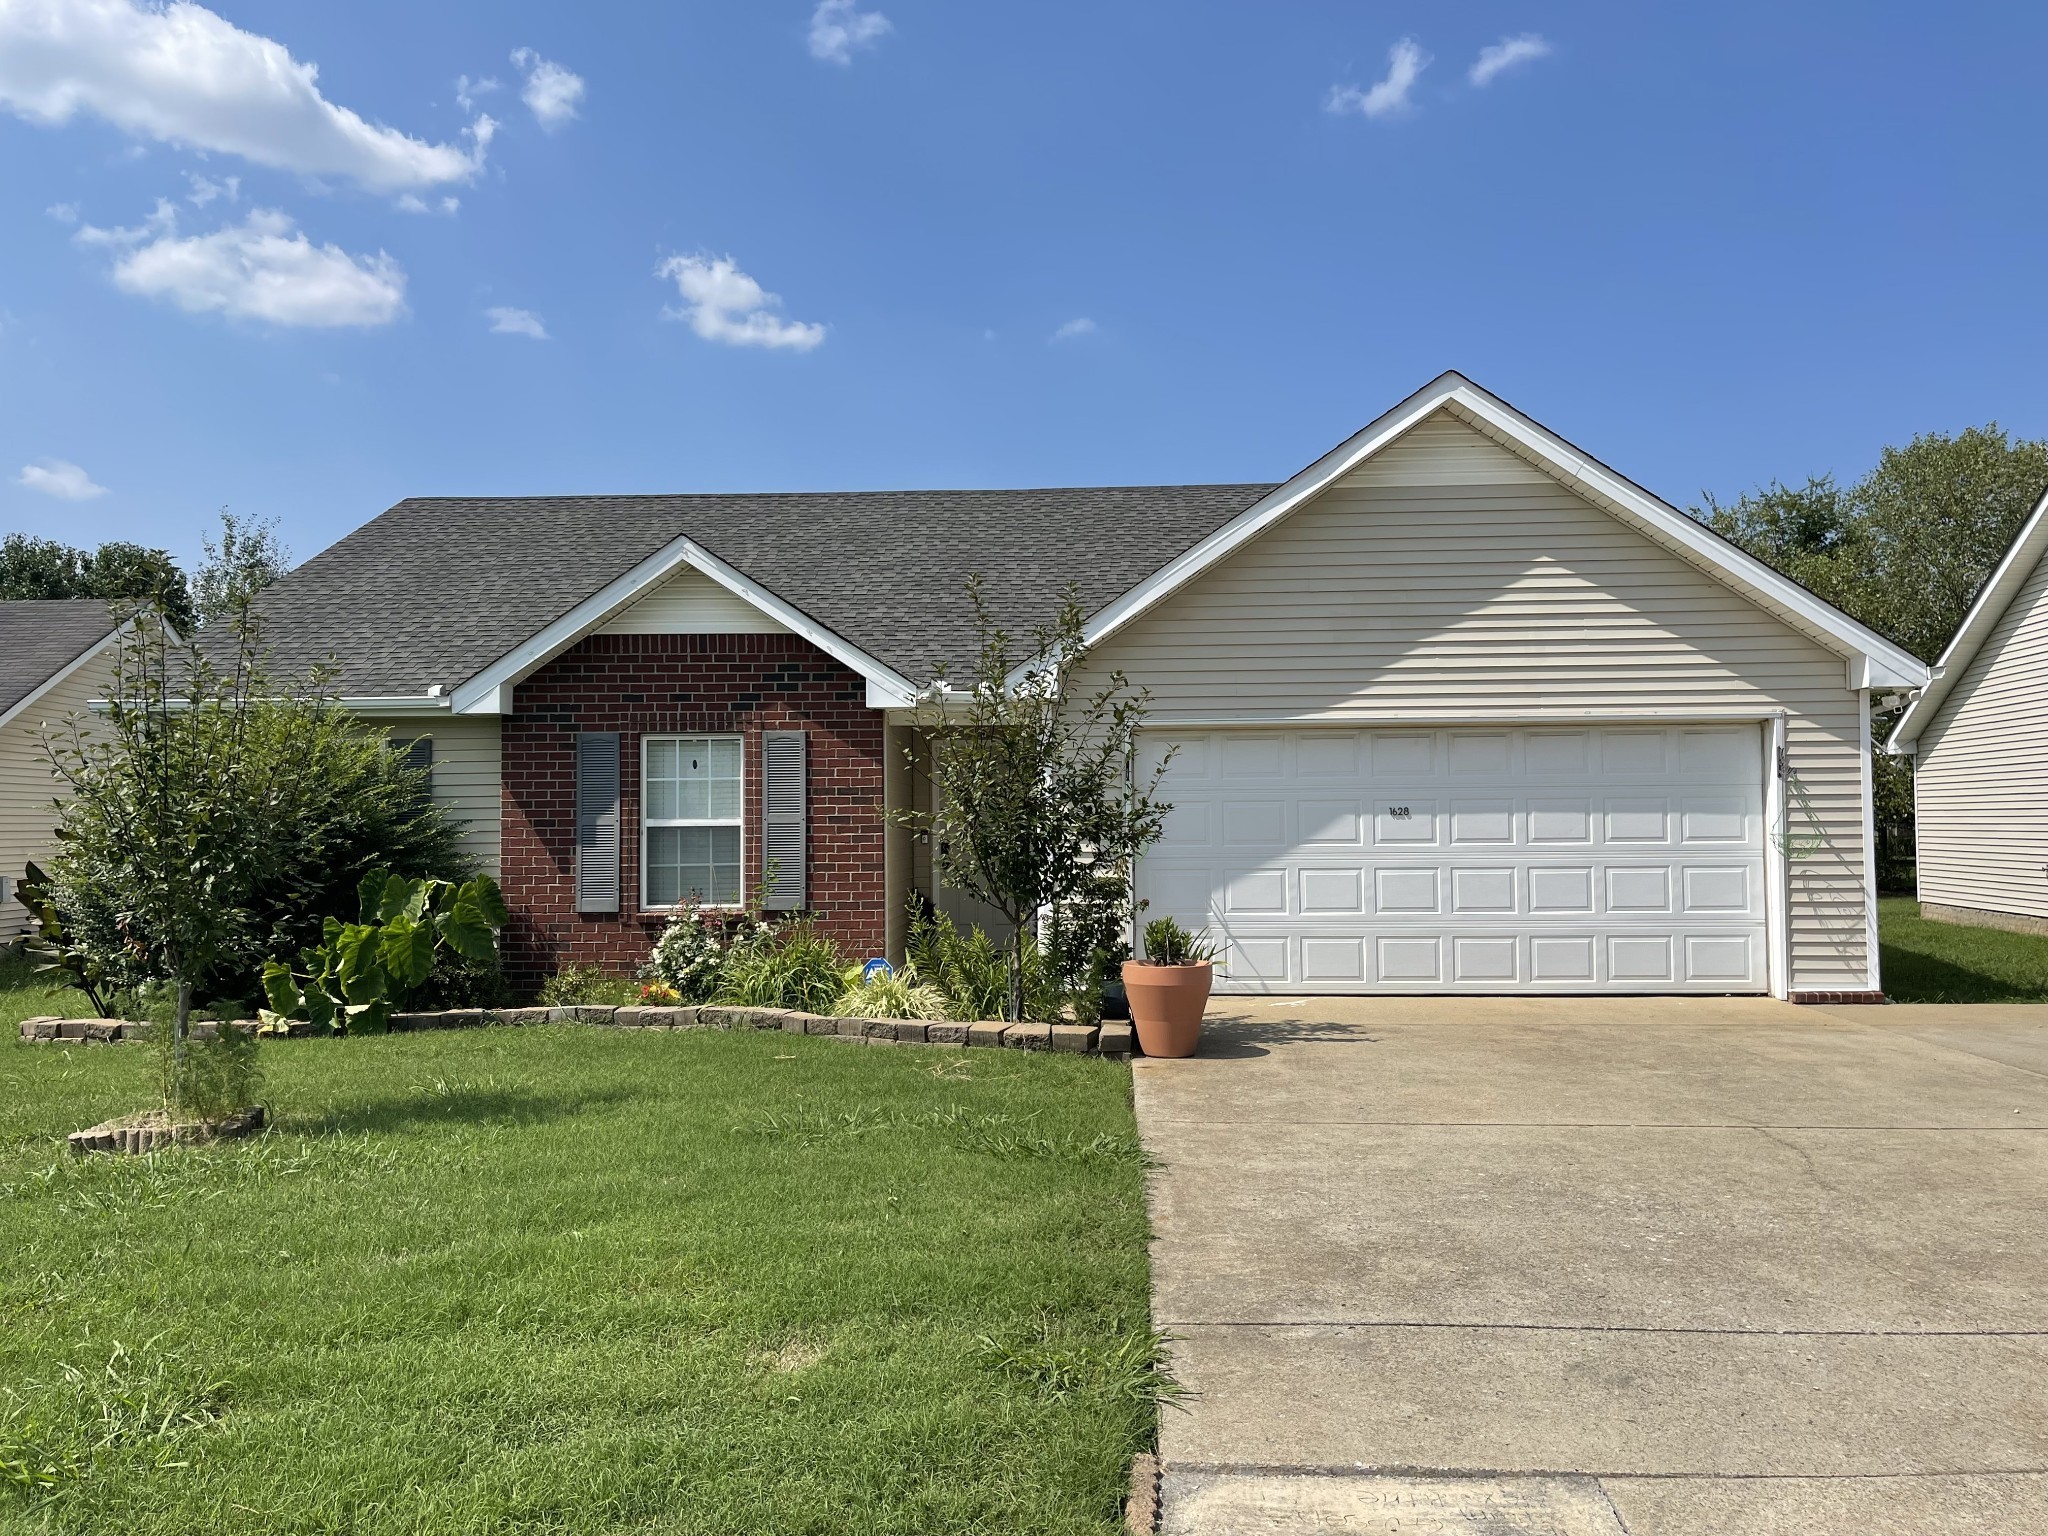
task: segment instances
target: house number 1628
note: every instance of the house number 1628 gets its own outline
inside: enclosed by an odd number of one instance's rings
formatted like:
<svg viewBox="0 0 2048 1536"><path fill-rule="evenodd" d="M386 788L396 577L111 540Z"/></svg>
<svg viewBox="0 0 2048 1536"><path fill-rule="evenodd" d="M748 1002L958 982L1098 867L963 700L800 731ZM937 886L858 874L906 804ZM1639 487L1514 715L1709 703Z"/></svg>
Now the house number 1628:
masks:
<svg viewBox="0 0 2048 1536"><path fill-rule="evenodd" d="M1388 815L1394 819L1409 819L1411 815L1411 808L1406 806L1389 806Z"/></svg>

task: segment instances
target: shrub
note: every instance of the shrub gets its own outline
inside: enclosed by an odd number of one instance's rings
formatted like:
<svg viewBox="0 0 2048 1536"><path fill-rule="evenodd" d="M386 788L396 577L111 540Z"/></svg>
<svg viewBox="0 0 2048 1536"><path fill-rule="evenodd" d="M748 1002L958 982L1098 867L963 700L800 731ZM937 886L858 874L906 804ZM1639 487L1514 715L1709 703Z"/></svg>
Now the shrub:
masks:
<svg viewBox="0 0 2048 1536"><path fill-rule="evenodd" d="M584 964L564 967L542 985L538 998L540 1005L554 1007L585 1005L596 1006L629 1006L638 1003L638 986L631 979L604 971L599 966Z"/></svg>
<svg viewBox="0 0 2048 1536"><path fill-rule="evenodd" d="M774 1007L828 1014L844 989L843 961L835 946L806 919L776 928L762 926L746 930L726 948L715 1001L739 1006Z"/></svg>
<svg viewBox="0 0 2048 1536"><path fill-rule="evenodd" d="M717 993L727 950L732 942L765 926L752 911L736 918L728 911L708 911L692 904L676 914L664 929L639 973L642 979L669 988L681 1002L696 1003L708 1000Z"/></svg>
<svg viewBox="0 0 2048 1536"><path fill-rule="evenodd" d="M950 1017L960 1020L1000 1019L1007 1015L1010 955L977 925L963 935L949 915L920 906L912 912L906 942L906 958L919 979L937 987L948 1000ZM1036 943L1026 934L1022 950L1026 1018L1048 1022L1060 1015L1060 989Z"/></svg>
<svg viewBox="0 0 2048 1536"><path fill-rule="evenodd" d="M175 1103L181 1118L212 1124L255 1102L262 1075L257 1061L258 1043L254 1032L222 1025L212 1037L187 1039L182 1063L175 1054L171 1027L167 1023L152 1026L149 1032L165 1103Z"/></svg>
<svg viewBox="0 0 2048 1536"><path fill-rule="evenodd" d="M943 1020L949 1017L949 1000L939 987L920 981L913 969L865 979L857 966L844 973L845 989L828 1011L839 1017L917 1020Z"/></svg>

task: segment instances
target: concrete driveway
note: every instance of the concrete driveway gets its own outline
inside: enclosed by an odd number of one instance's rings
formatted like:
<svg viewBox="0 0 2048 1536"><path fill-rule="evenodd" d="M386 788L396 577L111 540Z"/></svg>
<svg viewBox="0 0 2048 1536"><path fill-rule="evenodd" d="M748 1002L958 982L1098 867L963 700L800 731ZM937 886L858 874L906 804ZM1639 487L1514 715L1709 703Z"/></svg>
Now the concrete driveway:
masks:
<svg viewBox="0 0 2048 1536"><path fill-rule="evenodd" d="M1215 1004L1200 1057L1137 1063L1138 1122L1162 1165L1153 1186L1155 1311L1191 1400L1163 1416L1165 1530L1185 1536L1316 1530L1428 1536L1909 1536L2048 1532L2048 1008L1797 1008L1765 1000L1228 1000Z"/></svg>

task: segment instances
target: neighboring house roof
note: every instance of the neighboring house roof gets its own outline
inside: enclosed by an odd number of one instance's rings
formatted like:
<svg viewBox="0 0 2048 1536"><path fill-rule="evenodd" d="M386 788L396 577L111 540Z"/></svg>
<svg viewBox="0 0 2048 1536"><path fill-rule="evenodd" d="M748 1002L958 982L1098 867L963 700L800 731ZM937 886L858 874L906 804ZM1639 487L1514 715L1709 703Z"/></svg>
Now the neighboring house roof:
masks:
<svg viewBox="0 0 2048 1536"><path fill-rule="evenodd" d="M1933 679L1901 717L1886 747L1895 754L1912 748L1997 627L2014 598L2028 582L2048 548L2048 495L2044 495L2020 530L2010 549L1983 587L1958 630L1935 664Z"/></svg>
<svg viewBox="0 0 2048 1536"><path fill-rule="evenodd" d="M108 603L100 600L0 600L0 726L16 718L52 687L96 654L119 626Z"/></svg>
<svg viewBox="0 0 2048 1536"><path fill-rule="evenodd" d="M1070 580L1090 613L1223 524L1271 488L1261 485L1087 489L406 499L289 574L264 593L259 606L276 669L295 673L335 653L344 697L421 697L435 686L454 691L627 577L633 596L686 562L764 593L815 626L902 677L922 681L938 666L971 664L977 641L964 579L979 572L994 617L1023 635L1050 616Z"/></svg>

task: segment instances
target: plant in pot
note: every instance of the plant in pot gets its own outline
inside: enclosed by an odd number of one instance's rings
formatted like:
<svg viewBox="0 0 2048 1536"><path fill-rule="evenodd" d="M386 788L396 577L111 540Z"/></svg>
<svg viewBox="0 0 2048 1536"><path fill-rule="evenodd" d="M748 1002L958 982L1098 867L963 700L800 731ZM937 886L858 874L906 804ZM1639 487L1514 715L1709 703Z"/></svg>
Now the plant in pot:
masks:
<svg viewBox="0 0 2048 1536"><path fill-rule="evenodd" d="M1124 962L1122 973L1138 1043L1146 1056L1183 1057L1193 1054L1198 1044L1203 1013L1212 985L1214 945L1207 939L1191 933L1169 916L1150 921L1144 929L1145 959Z"/></svg>

